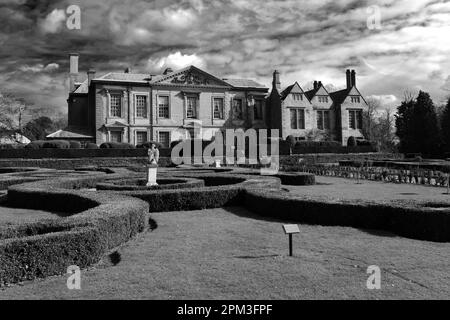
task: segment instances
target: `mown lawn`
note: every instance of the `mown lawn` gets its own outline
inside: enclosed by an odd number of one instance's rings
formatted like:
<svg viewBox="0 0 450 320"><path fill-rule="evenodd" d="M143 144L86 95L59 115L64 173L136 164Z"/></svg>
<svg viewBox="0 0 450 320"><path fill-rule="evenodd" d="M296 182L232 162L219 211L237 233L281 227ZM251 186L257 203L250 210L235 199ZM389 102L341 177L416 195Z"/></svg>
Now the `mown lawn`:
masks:
<svg viewBox="0 0 450 320"><path fill-rule="evenodd" d="M291 194L306 195L309 197L321 197L348 200L369 200L379 202L386 202L398 200L409 201L447 203L450 207L450 195L446 195L447 188L434 187L421 185L386 183L376 181L360 180L359 182L355 179L349 179L330 177L316 176L316 185L312 186L283 186L283 188L289 190Z"/></svg>
<svg viewBox="0 0 450 320"><path fill-rule="evenodd" d="M0 299L429 299L450 297L450 244L435 243L406 239L388 234L340 227L300 226L301 234L294 236L295 257L287 257L287 238L282 232L281 222L262 220L240 207L199 211L150 214L159 226L153 231L147 231L119 249L115 259L118 264L113 265L108 257L96 266L82 272L81 291L69 291L66 286L67 276L58 276L0 290ZM375 264L381 268L381 290L367 290L366 283L368 276L367 267Z"/></svg>

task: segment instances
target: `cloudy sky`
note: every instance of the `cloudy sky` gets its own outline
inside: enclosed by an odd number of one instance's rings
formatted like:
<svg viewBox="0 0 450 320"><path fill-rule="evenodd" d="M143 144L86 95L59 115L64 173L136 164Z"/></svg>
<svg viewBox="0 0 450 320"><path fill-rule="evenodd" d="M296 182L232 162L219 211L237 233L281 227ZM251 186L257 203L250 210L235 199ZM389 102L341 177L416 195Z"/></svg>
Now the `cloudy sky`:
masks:
<svg viewBox="0 0 450 320"><path fill-rule="evenodd" d="M241 77L254 79L269 86L273 69L281 71L282 87L297 81L306 89L314 79L341 89L345 84L345 68L357 69L357 86L364 95L378 97L387 103L395 105L401 100L405 91L428 90L436 102L442 101L450 92L450 65L450 1L446 0L231 0L54 0L0 0L0 92L9 92L35 103L66 111L68 58L68 52L80 52L80 70L84 77L88 68L94 67L99 75L111 71L121 71L130 66L134 72L155 73L168 66L175 68L193 64L222 77ZM67 7L77 4L81 10L81 30L70 30L67 26Z"/></svg>

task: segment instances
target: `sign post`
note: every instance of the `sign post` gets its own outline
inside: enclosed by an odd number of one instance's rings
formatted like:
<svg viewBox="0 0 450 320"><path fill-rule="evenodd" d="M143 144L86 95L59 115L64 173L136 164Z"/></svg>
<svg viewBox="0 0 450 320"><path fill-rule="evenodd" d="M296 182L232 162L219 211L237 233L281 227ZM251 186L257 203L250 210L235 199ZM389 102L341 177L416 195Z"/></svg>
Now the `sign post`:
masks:
<svg viewBox="0 0 450 320"><path fill-rule="evenodd" d="M300 231L298 225L283 225L283 229L286 235L287 234L289 238L289 256L293 257L293 244L292 235L300 233Z"/></svg>

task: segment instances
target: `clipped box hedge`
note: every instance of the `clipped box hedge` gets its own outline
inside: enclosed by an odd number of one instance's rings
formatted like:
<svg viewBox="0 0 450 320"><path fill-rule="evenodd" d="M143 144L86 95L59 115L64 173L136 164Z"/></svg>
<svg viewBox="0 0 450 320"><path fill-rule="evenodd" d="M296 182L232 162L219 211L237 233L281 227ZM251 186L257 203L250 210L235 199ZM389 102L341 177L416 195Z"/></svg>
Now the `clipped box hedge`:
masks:
<svg viewBox="0 0 450 320"><path fill-rule="evenodd" d="M33 149L29 148L23 149L0 149L0 159L66 159L89 158L102 158L141 157L148 157L148 150L142 148L124 149L111 148L79 149L66 149L44 148ZM170 149L160 149L160 157L170 157L171 153Z"/></svg>
<svg viewBox="0 0 450 320"><path fill-rule="evenodd" d="M196 188L200 188L205 186L204 181L199 179L185 178L170 178L158 177L157 180L158 185L152 186L146 186L147 180L145 179L129 179L109 180L105 182L97 183L96 187L98 191L99 190L126 191L143 190L160 190L177 189Z"/></svg>
<svg viewBox="0 0 450 320"><path fill-rule="evenodd" d="M143 190L137 191L125 191L120 193L122 194L138 198L148 202L149 206L150 212L162 212L182 210L197 210L211 208L217 208L227 206L243 205L243 192L247 189L262 188L279 190L281 186L280 180L272 177L260 177L232 174L218 175L220 174L209 174L175 173L173 177L188 177L204 180L205 187L201 188L172 190L148 191Z"/></svg>
<svg viewBox="0 0 450 320"><path fill-rule="evenodd" d="M306 224L330 226L344 226L364 229L381 230L392 232L399 235L415 239L439 242L450 242L450 209L448 204L422 204L402 202L392 203L378 203L366 201L355 201L334 200L323 198L311 198L303 196L292 196L288 193L280 194L271 193L260 190L246 190L244 204L247 209L261 216ZM440 205L449 209L445 211L433 210L433 206L439 207Z"/></svg>
<svg viewBox="0 0 450 320"><path fill-rule="evenodd" d="M86 192L75 190L84 187L89 188L97 183L96 178L63 180L47 180L11 187L8 194L8 205L19 205L26 208L56 210L69 213L70 217L63 219L51 220L10 226L5 230L1 230L0 251L0 285L65 273L69 265L76 265L82 268L98 261L104 253L128 240L139 232L144 230L146 223L145 217L149 206L141 200L115 194Z"/></svg>

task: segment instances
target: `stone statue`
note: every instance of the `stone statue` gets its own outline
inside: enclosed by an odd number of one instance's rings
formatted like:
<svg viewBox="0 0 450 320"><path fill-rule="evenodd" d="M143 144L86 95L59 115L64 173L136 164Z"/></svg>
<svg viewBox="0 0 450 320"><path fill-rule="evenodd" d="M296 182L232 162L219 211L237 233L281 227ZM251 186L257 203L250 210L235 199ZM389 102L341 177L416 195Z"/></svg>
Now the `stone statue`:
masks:
<svg viewBox="0 0 450 320"><path fill-rule="evenodd" d="M150 187L158 185L157 180L157 164L159 160L159 150L157 149L155 144L151 144L151 146L148 150L148 155L147 176L147 182L146 186Z"/></svg>
<svg viewBox="0 0 450 320"><path fill-rule="evenodd" d="M151 144L151 146L148 150L148 164L153 165L157 165L159 160L159 151L155 144Z"/></svg>

